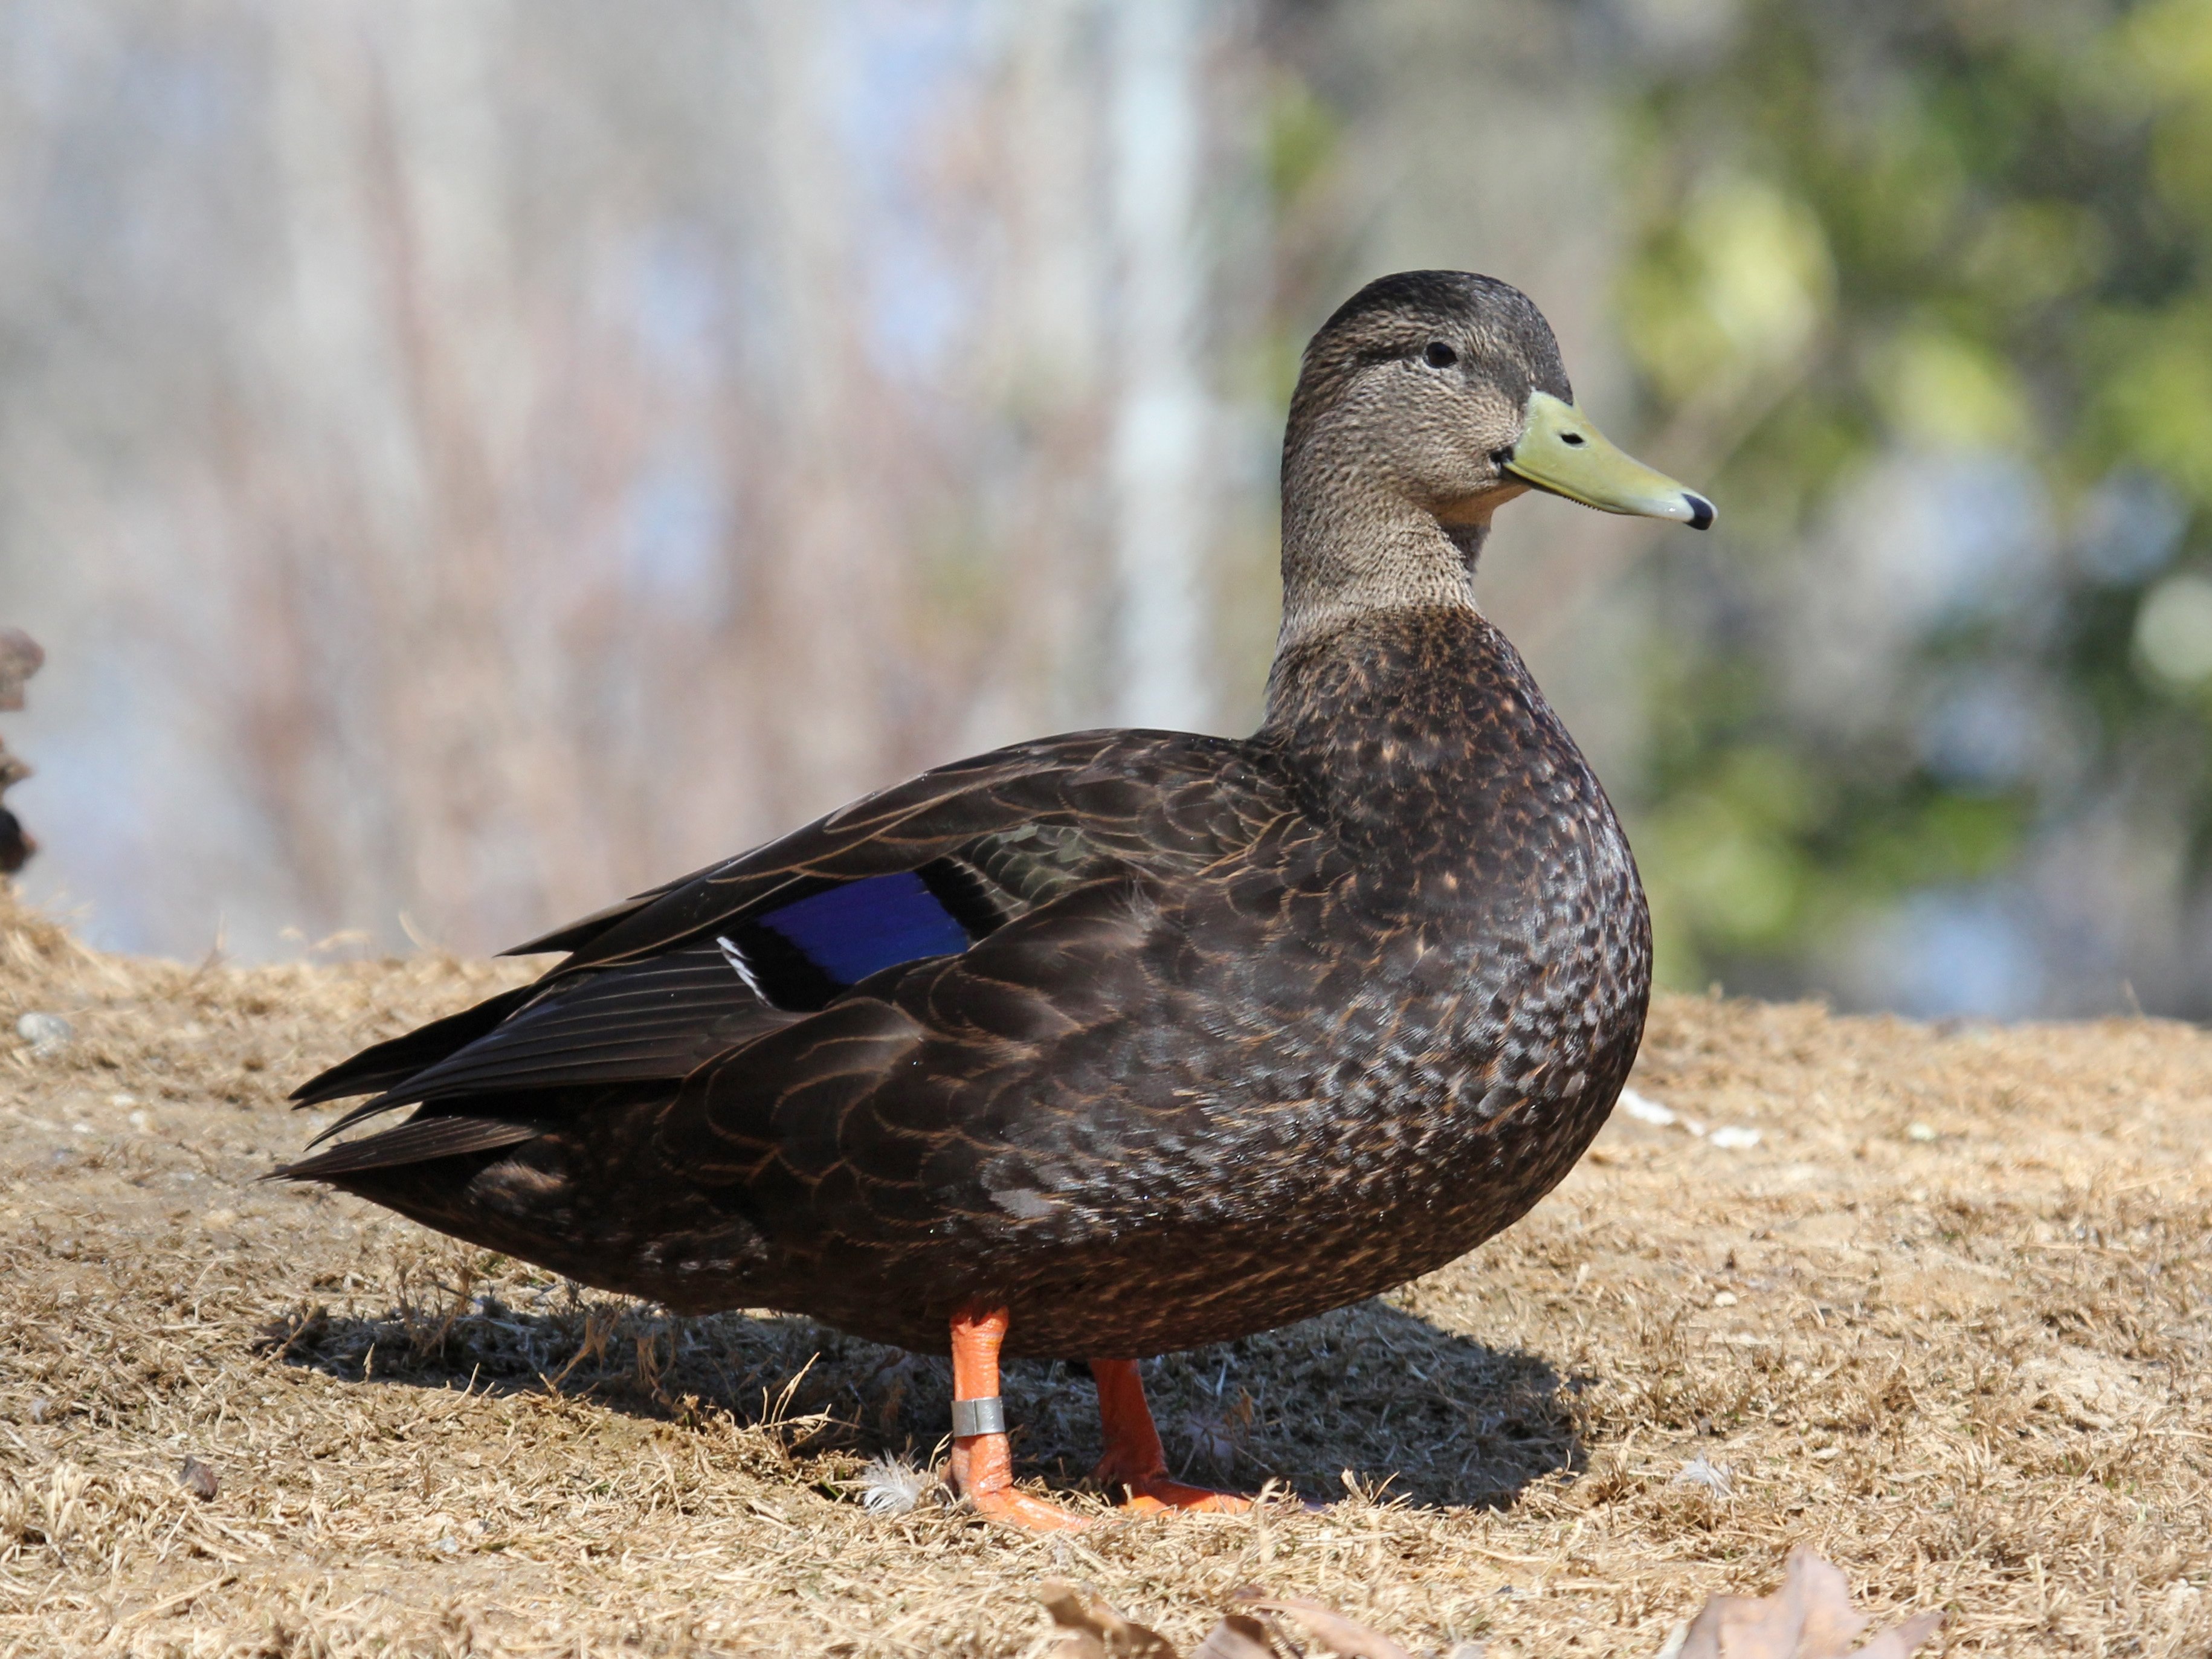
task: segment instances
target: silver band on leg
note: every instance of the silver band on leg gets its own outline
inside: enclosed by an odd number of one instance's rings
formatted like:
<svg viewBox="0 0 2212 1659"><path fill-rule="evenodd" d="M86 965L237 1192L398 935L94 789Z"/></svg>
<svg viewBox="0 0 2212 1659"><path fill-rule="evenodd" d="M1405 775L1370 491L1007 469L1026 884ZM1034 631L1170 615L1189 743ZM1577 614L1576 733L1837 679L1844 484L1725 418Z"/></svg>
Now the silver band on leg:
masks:
<svg viewBox="0 0 2212 1659"><path fill-rule="evenodd" d="M1006 1422L1002 1397L994 1396L981 1399L956 1400L951 1402L951 1425L953 1438L959 1439L981 1435L1006 1432Z"/></svg>

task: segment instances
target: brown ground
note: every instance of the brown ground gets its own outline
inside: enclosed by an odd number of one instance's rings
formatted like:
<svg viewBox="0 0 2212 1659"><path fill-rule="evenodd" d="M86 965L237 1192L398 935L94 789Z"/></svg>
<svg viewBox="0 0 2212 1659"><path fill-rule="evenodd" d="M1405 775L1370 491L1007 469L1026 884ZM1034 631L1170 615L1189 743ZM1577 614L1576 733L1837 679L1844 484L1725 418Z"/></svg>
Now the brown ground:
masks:
<svg viewBox="0 0 2212 1659"><path fill-rule="evenodd" d="M1885 1622L1914 1605L1948 1607L1948 1653L2205 1655L2212 1640L2212 1037L2157 1022L1947 1031L1797 1007L1678 999L1660 1006L1636 1087L1705 1126L1757 1128L1750 1148L1617 1116L1589 1159L1528 1222L1462 1262L1382 1301L1243 1344L1162 1361L1152 1382L1171 1455L1200 1476L1334 1498L1327 1510L1100 1526L1072 1542L1003 1535L936 1504L888 1518L857 1502L863 1465L885 1449L930 1458L948 1394L943 1370L784 1318L676 1321L448 1243L349 1199L254 1182L322 1121L286 1112L283 1091L354 1046L480 995L514 970L442 960L247 970L91 957L44 923L0 914L0 1034L28 1010L64 1014L76 1040L42 1055L6 1035L0 1105L0 1654L264 1655L1036 1651L1043 1577L1072 1577L1188 1644L1241 1584L1318 1597L1419 1649L1487 1638L1492 1655L1654 1654L1672 1623L1715 1590L1770 1588L1792 1542L1815 1544ZM1018 1367L1008 1392L1031 1469L1065 1492L1096 1451L1087 1382L1060 1369ZM188 1455L220 1478L204 1502L178 1480ZM1725 1469L1729 1492L1682 1480L1685 1465Z"/></svg>

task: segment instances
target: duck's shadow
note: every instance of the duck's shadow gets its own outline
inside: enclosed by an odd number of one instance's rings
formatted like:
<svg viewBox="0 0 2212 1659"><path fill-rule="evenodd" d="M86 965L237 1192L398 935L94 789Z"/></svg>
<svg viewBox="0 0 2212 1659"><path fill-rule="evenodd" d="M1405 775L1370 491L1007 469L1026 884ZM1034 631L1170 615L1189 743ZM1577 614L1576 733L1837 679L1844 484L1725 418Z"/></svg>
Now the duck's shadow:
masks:
<svg viewBox="0 0 2212 1659"><path fill-rule="evenodd" d="M1251 1338L1169 1356L1146 1367L1146 1387L1174 1471L1187 1479L1249 1489L1272 1480L1324 1500L1358 1492L1422 1505L1495 1506L1509 1503L1534 1480L1579 1471L1585 1462L1574 1397L1581 1387L1535 1353L1487 1346L1379 1300ZM929 1455L946 1430L951 1390L946 1362L866 1342L796 1317L733 1315L680 1319L628 1301L557 1296L522 1310L485 1294L426 1308L404 1304L381 1319L305 1313L264 1332L264 1353L345 1380L497 1392L557 1392L586 1396L634 1415L679 1418L726 1413L742 1424L798 1424L801 1450ZM1099 1453L1095 1391L1082 1366L1017 1360L1006 1367L1005 1389L1020 1465L1058 1486L1079 1484Z"/></svg>

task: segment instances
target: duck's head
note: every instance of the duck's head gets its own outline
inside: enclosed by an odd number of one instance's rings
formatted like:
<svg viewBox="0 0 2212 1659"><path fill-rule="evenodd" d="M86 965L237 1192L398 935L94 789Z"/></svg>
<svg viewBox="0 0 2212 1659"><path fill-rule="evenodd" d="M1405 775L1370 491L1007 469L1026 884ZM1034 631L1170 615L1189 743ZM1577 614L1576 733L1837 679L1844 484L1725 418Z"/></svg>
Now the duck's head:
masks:
<svg viewBox="0 0 2212 1659"><path fill-rule="evenodd" d="M1285 625L1301 629L1339 615L1389 605L1470 603L1474 559L1497 507L1534 487L1602 510L1710 526L1716 513L1707 499L1616 449L1577 406L1552 330L1532 301L1510 284L1472 273L1415 270L1380 278L1358 291L1327 321L1308 346L1291 406L1284 454Z"/></svg>

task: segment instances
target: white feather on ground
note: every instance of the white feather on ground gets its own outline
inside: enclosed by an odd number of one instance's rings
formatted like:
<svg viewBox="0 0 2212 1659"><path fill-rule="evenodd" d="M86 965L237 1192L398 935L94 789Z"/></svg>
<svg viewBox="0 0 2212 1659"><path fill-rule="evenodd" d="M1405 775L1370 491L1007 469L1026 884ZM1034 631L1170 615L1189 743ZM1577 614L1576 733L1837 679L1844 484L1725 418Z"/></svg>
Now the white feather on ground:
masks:
<svg viewBox="0 0 2212 1659"><path fill-rule="evenodd" d="M1727 1465L1716 1465L1701 1455L1688 1461L1669 1482L1674 1486L1698 1486L1708 1488L1718 1498L1725 1499L1734 1496L1733 1472Z"/></svg>
<svg viewBox="0 0 2212 1659"><path fill-rule="evenodd" d="M873 1460L862 1469L858 1480L861 1503L870 1513L887 1516L902 1516L913 1512L939 1485L935 1474L915 1467L899 1455L886 1454Z"/></svg>

